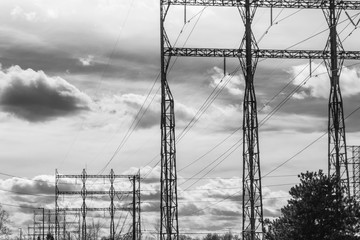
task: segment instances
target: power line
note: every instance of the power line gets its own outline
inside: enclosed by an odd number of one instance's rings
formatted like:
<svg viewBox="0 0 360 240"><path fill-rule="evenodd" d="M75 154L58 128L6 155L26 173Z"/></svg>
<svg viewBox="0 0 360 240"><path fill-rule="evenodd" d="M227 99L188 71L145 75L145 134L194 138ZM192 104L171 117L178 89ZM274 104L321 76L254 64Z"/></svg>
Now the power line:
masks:
<svg viewBox="0 0 360 240"><path fill-rule="evenodd" d="M303 152L314 144L327 134L327 132L324 133L314 140L309 144L302 149L296 153L291 157L285 161L280 164L272 170L263 176L263 178L267 177L269 175L274 172L281 167L292 160ZM351 116L360 109L360 104L359 107L358 107L351 112L344 120L348 119Z"/></svg>
<svg viewBox="0 0 360 240"><path fill-rule="evenodd" d="M156 95L156 93L154 96L151 101L141 115L141 116L137 121L137 118L140 114L141 113L148 98L160 76L160 72L159 72L154 83L153 84L147 96L138 112L128 130L112 156L105 166L104 166L102 170L100 170L99 174L101 174L112 161L114 158L119 152L125 144L126 142L132 134L137 127L146 112L153 101ZM193 19L198 15L200 16L199 17L187 38L184 44L185 45L189 39L200 18L206 7L204 7L200 12L196 14L186 22L184 24L177 37L176 42L178 41L184 30L184 27ZM176 58L169 70L170 72L173 67L177 59L178 58ZM156 91L159 91L160 87L159 89Z"/></svg>

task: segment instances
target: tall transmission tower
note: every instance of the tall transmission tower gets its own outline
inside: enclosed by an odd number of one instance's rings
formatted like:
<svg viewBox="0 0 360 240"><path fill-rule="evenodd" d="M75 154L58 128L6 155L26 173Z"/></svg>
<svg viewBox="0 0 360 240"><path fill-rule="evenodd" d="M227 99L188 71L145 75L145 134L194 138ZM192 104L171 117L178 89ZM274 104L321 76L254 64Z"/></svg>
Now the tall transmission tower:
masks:
<svg viewBox="0 0 360 240"><path fill-rule="evenodd" d="M169 9L170 5L165 3L163 0L160 0L160 16L161 62L161 179L160 177L161 185L161 194L160 213L161 217L160 230L160 240L179 240L178 219L178 210L177 187L176 157L175 140L175 124L174 101L167 79L167 73L168 73L171 56L164 56L165 48L172 48L166 32L164 23Z"/></svg>
<svg viewBox="0 0 360 240"><path fill-rule="evenodd" d="M162 95L162 164L161 193L162 197L161 208L161 226L166 228L177 229L177 208L174 214L163 215L163 212L173 213L173 207L177 206L176 185L174 131L174 102L168 84L166 75L171 57L175 56L190 57L206 57L239 58L245 79L245 86L243 120L243 173L242 238L248 240L263 239L263 220L260 161L256 94L254 86L254 77L258 58L319 59L325 60L330 79L330 85L328 134L329 138L328 147L328 165L329 175L335 175L348 190L349 188L346 147L345 128L343 112L343 105L340 87L340 76L341 68L345 59L351 59L356 60L360 59L360 51L344 51L336 29L342 9L347 10L360 10L360 1L339 1L335 0L323 1L303 0L305 1L291 0L284 1L276 0L161 0L161 43ZM170 5L226 7L234 7L238 8L245 27L245 34L239 49L215 48L176 48L171 46L164 27L164 23ZM252 22L257 8L277 8L322 9L329 26L329 37L324 50L287 50L259 49L252 31ZM169 181L166 177L173 177L174 188L168 187ZM161 238L172 239L171 231L165 236L161 230ZM166 205L170 201L176 205Z"/></svg>
<svg viewBox="0 0 360 240"><path fill-rule="evenodd" d="M259 49L252 31L252 24L257 7L252 5L252 1L246 0L243 8L238 7L241 16L245 27L245 33L240 48L245 50L244 56L239 57L245 80L245 88L243 106L243 171L242 186L243 190L242 195L242 207L243 211L242 218L242 239L262 239L261 235L263 230L263 215L262 194L261 181L260 162L258 132L257 103L254 85L254 78L258 57L252 52L260 50Z"/></svg>
<svg viewBox="0 0 360 240"><path fill-rule="evenodd" d="M343 102L340 87L340 75L343 65L344 59L338 59L337 51L342 51L344 50L340 39L337 32L337 26L342 9L343 8L336 7L337 0L330 0L328 8L322 8L329 27L329 36L325 50L330 52L330 59L324 58L330 79L330 91L328 116L328 170L329 176L333 175L341 181L341 184L346 187L348 196L350 194L349 185L349 177L347 159L347 153L345 131L345 126L343 108Z"/></svg>

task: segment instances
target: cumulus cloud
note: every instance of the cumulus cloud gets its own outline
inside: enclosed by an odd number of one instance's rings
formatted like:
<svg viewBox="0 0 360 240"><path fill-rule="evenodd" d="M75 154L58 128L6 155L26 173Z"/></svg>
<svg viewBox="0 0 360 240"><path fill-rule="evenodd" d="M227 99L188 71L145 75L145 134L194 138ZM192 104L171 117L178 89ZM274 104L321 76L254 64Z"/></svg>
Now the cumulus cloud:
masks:
<svg viewBox="0 0 360 240"><path fill-rule="evenodd" d="M79 59L80 63L84 66L89 66L93 65L94 56L93 55L89 55L85 57L80 57Z"/></svg>
<svg viewBox="0 0 360 240"><path fill-rule="evenodd" d="M329 97L330 81L327 72L327 67L323 64L317 65L319 64L312 63L312 77L308 80L304 82L304 80L309 78L310 70L310 66L306 65L307 64L292 67L290 71L291 75L296 79L293 82L294 85L302 84L301 89L298 93L294 94L293 98L299 99L303 99L308 97L321 98L327 99ZM343 97L350 97L356 95L360 93L360 74L359 69L343 67L340 77L340 85Z"/></svg>
<svg viewBox="0 0 360 240"><path fill-rule="evenodd" d="M240 76L234 75L236 76L232 76L228 75L224 76L224 74L223 70L217 67L213 67L213 68L210 72L212 81L209 85L213 88L217 88L216 87L220 89L222 88L226 89L228 93L235 96L240 95L243 93L241 80Z"/></svg>
<svg viewBox="0 0 360 240"><path fill-rule="evenodd" d="M150 128L154 126L160 126L160 119L161 115L160 100L161 102L160 96L157 96L152 100L150 98L146 99L146 96L132 93L127 94L113 96L111 99L101 100L107 102L107 106L104 110L110 113L117 114L124 116L130 116L133 118L141 119L138 124L137 127L141 129L145 129ZM175 109L176 119L178 124L186 123L192 118L194 114L194 110L180 103L176 103ZM140 109L142 109L140 113L139 112ZM153 102L150 104L151 101Z"/></svg>
<svg viewBox="0 0 360 240"><path fill-rule="evenodd" d="M207 181L185 192L179 189L179 219L182 223L182 229L191 229L200 230L219 231L229 227L235 227L240 223L241 217L241 179L237 177L229 178L224 178L218 177ZM23 207L13 215L15 219L19 219L19 222L24 222L31 221L33 217L33 207L44 207L47 209L53 209L54 203L54 176L48 175L43 175L28 179L11 178L6 180L0 180L0 189L12 191L13 192L6 192L0 196L1 202L10 202ZM141 183L142 217L147 223L155 224L154 219L159 218L160 204L160 195L159 186L154 187L154 183L143 181ZM263 188L264 204L264 213L265 217L272 217L277 216L279 210L286 202L286 197L289 195L283 191L273 191L267 187ZM81 190L82 185L80 181L66 181L63 179L59 184L60 190ZM70 198L71 203L65 198L59 198L59 205L62 207L66 206L71 207L80 207L82 202L81 196ZM154 168L147 166L140 169L141 175L151 179L160 174L160 170L158 166ZM108 207L110 197L106 196L102 198L92 197L88 199L92 206L101 207ZM88 190L108 190L109 186L100 181L87 180ZM115 204L119 207L131 202L131 194L129 199L124 195L121 200L116 200ZM96 218L100 218L105 222L109 220L107 213L98 212L90 213ZM121 174L130 174L137 173L139 169L130 168ZM116 180L116 187L120 183ZM127 188L120 188L123 190L129 189ZM181 175L178 180L182 180ZM124 178L124 183L128 180Z"/></svg>
<svg viewBox="0 0 360 240"><path fill-rule="evenodd" d="M11 14L12 18L15 19L22 18L26 20L27 21L32 22L36 21L38 17L36 13L32 11L33 12L27 12L22 8L18 6L14 7L10 14Z"/></svg>
<svg viewBox="0 0 360 240"><path fill-rule="evenodd" d="M90 110L91 99L85 94L62 78L58 77L49 77L42 71L35 71L31 69L27 69L25 70L18 66L14 66L0 71L0 104L1 110L19 118L32 122L42 122L65 116L74 115L86 110Z"/></svg>

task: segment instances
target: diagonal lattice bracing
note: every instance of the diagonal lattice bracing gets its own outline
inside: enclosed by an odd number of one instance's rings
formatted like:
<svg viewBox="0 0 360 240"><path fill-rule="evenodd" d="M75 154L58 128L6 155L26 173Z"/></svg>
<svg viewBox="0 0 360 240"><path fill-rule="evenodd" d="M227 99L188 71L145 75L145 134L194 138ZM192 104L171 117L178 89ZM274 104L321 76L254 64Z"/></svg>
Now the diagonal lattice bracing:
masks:
<svg viewBox="0 0 360 240"><path fill-rule="evenodd" d="M232 58L245 58L245 49L236 49L214 48L165 48L165 56L188 57L209 57ZM331 55L330 51L318 50L292 50L258 49L252 49L251 53L255 58L272 59L330 59ZM342 51L337 51L337 58L345 60L360 60L360 51Z"/></svg>
<svg viewBox="0 0 360 240"><path fill-rule="evenodd" d="M252 23L256 10L256 6L252 5L251 0L245 0L245 8L238 8L245 26L245 33L239 49L244 49L245 54L239 58L245 79L245 87L243 107L243 167L242 190L242 207L243 211L242 222L242 239L247 240L259 240L263 238L263 216L262 193L261 185L260 162L258 132L257 103L254 85L254 76L258 60L257 56L252 53L259 50L251 28Z"/></svg>
<svg viewBox="0 0 360 240"><path fill-rule="evenodd" d="M345 129L343 113L343 104L341 95L339 78L344 59L360 60L360 51L344 51L336 30L336 25L342 10L360 10L360 1L342 1L330 0L326 1L316 0L231 0L161 0L161 60L163 93L162 98L162 138L162 157L171 156L175 159L175 145L171 145L175 135L173 131L169 131L170 127L166 130L163 118L170 122L175 120L173 114L173 99L167 82L166 75L170 59L174 56L197 57L207 57L238 58L245 76L246 85L244 94L243 125L243 164L243 223L242 227L243 239L263 239L262 218L262 206L260 160L259 153L256 96L253 82L258 58L324 59L329 73L331 85L329 101L329 122L328 126L329 146L328 160L329 164L329 173L334 174L342 180L344 186L348 186L349 178L347 168ZM163 25L168 9L171 5L199 6L234 7L238 8L245 27L245 34L239 49L199 48L173 48L169 42ZM325 50L316 51L312 50L287 50L259 49L252 33L251 24L257 8L286 8L319 9L323 11L329 26L329 36ZM168 196L173 197L177 194L173 192L165 186L162 178L162 190L167 191ZM163 160L162 167L167 167L176 161L170 161L165 165ZM170 172L170 176L174 176L176 185L176 172ZM161 210L165 209L171 212L167 206L162 205ZM173 237L168 235L168 240ZM166 175L162 172L162 177Z"/></svg>
<svg viewBox="0 0 360 240"><path fill-rule="evenodd" d="M132 229L132 240L140 240L141 236L140 213L140 173L133 175L116 175L112 169L108 175L88 175L84 169L81 174L75 175L69 175L59 174L56 170L55 181L55 240L62 240L65 234L61 235L61 214L68 212L79 212L79 224L81 229L79 231L79 239L84 240L90 239L88 229L89 227L87 222L88 212L99 211L104 212L104 217L109 223L109 234L110 240L112 240L116 238L114 219L119 211L127 211L131 212L133 216ZM92 198L98 196L102 197L101 201L96 202L100 205L107 205L109 201L110 203L107 207L91 207L87 205L88 201L86 201L89 197ZM132 186L132 190L120 190L120 182L115 182L116 179L129 179ZM132 202L126 203L133 206L130 207L123 201L114 203L115 195L120 200L119 196L125 196L123 195L132 196ZM104 181L104 190L96 189L94 185L94 181L90 182L89 179L100 179ZM67 195L71 195L75 197L71 202L59 199L60 196L65 196ZM75 183L71 182L61 182L62 179L71 180L75 180ZM73 204L82 206L68 207ZM76 183L77 180L81 180L80 184ZM76 200L76 195L78 199Z"/></svg>
<svg viewBox="0 0 360 240"><path fill-rule="evenodd" d="M165 26L165 21L170 5L165 4L163 0L160 0L160 14L161 18L160 22L161 42L161 175L160 179L161 185L160 220L160 240L179 240L178 219L177 183L176 162L175 133L175 124L174 101L167 79L167 75L171 58L171 56L165 56L164 51L165 48L172 48L166 32Z"/></svg>
<svg viewBox="0 0 360 240"><path fill-rule="evenodd" d="M358 200L360 200L360 146L347 146L348 154L348 165L350 184L350 194L356 198Z"/></svg>
<svg viewBox="0 0 360 240"><path fill-rule="evenodd" d="M338 58L338 52L344 51L342 44L337 32L337 26L342 9L341 8L337 9L336 6L337 0L330 0L328 9L323 9L323 12L329 27L329 37L325 49L326 51L330 52L330 58L323 59L327 68L330 79L330 92L328 110L329 117L328 120L328 175L333 175L340 180L342 185L347 189L347 194L350 194L349 189L349 179L347 159L347 153L345 131L345 127L342 96L340 86L340 75L344 60Z"/></svg>

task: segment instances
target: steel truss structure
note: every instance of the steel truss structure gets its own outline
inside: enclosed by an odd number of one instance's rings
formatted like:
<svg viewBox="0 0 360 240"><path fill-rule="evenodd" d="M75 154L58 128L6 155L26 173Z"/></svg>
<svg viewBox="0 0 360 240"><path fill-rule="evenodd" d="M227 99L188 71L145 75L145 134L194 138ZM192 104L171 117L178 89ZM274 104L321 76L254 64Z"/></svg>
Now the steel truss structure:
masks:
<svg viewBox="0 0 360 240"><path fill-rule="evenodd" d="M161 76L162 90L161 115L162 143L161 154L162 158L161 193L161 240L178 239L177 199L176 184L175 137L175 129L174 102L167 80L167 73L172 56L191 57L233 57L239 59L245 78L245 85L243 121L243 174L242 239L263 239L263 219L258 132L257 106L256 97L253 81L258 58L323 59L327 67L331 86L328 109L329 113L328 120L328 167L329 175L335 175L349 191L349 178L347 166L347 158L344 117L339 78L344 59L359 60L360 56L360 51L344 51L336 29L342 10L360 10L360 1L339 1L335 0L321 1L306 0L302 1L294 0L160 0L161 9L160 14L161 36ZM229 7L237 7L245 26L245 33L239 49L199 48L174 48L169 41L164 25L168 10L171 5L200 6ZM324 50L273 50L259 49L255 38L252 32L252 23L256 9L261 8L288 8L321 9L329 26L329 36Z"/></svg>
<svg viewBox="0 0 360 240"><path fill-rule="evenodd" d="M39 236L39 238L43 240L47 238L47 234L48 235L54 236L55 224L55 212L54 210L39 208L38 210L34 211L33 226L29 226L28 228L33 230L31 234L29 230L29 239L37 240ZM63 239L71 239L66 237L71 233L79 234L80 230L80 212L69 212L63 211L58 214L59 225L61 229ZM70 220L68 216L75 216L79 221Z"/></svg>
<svg viewBox="0 0 360 240"><path fill-rule="evenodd" d="M231 49L209 48L165 48L164 51L165 56L190 57L209 57L232 58L245 58L245 49ZM252 49L251 53L255 58L272 59L329 59L331 55L330 51L322 50L286 50L264 49ZM356 60L360 59L360 51L337 51L337 59L350 60Z"/></svg>
<svg viewBox="0 0 360 240"><path fill-rule="evenodd" d="M87 236L87 221L86 223L87 212L92 211L101 211L105 212L108 211L110 216L110 239L113 240L115 236L115 225L114 220L116 211L130 211L133 217L132 232L132 240L141 240L141 228L140 215L141 211L140 204L140 172L136 175L116 175L112 168L109 175L91 175L87 174L85 169L83 169L82 174L76 175L65 175L59 174L56 169L55 180L55 240L60 240L60 212L79 212L81 216L80 220L81 224L81 240L86 240ZM82 203L81 207L59 207L59 195L77 195L81 197ZM109 207L87 207L86 200L88 196L95 196L95 195L104 197L105 196L109 196ZM61 184L59 179L80 179L82 183L82 189L77 191L73 190L60 190L59 185ZM88 190L86 185L87 179L91 179L109 181L110 186L108 191L102 190ZM114 203L115 198L127 194L132 196L132 203L126 207L119 207ZM127 191L119 190L115 183L115 179L128 179L131 183L132 189Z"/></svg>
<svg viewBox="0 0 360 240"><path fill-rule="evenodd" d="M258 8L287 8L320 9L329 9L331 6L331 0L323 1L325 0L262 0L254 0L250 2L253 7ZM163 5L178 5L201 6L205 6L228 7L246 7L248 1L244 0L163 0ZM334 1L335 8L340 8L350 10L360 10L360 1Z"/></svg>
<svg viewBox="0 0 360 240"><path fill-rule="evenodd" d="M360 146L347 146L349 155L347 156L351 156L348 158L348 165L353 167L352 168L352 174L350 177L351 194L357 199L360 200Z"/></svg>
<svg viewBox="0 0 360 240"><path fill-rule="evenodd" d="M165 48L170 48L171 45L166 32L164 23L169 9L170 5L164 5L162 0L160 0L160 17L161 61L161 175L160 179L161 185L160 220L160 240L179 240L178 217L177 179L176 164L175 131L174 97L173 97L167 79L167 74L171 57L164 54Z"/></svg>

